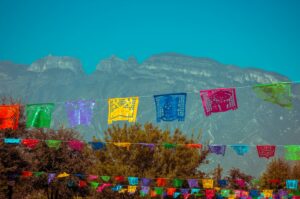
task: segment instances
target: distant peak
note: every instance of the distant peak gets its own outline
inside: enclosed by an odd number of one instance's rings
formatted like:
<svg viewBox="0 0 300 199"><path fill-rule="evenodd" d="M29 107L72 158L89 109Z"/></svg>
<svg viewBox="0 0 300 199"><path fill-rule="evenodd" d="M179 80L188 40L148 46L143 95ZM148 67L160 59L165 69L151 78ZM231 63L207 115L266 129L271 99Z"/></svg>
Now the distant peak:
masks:
<svg viewBox="0 0 300 199"><path fill-rule="evenodd" d="M49 55L38 60L32 63L28 69L28 71L37 72L42 72L46 71L50 69L59 69L70 70L76 73L84 72L83 71L82 65L80 61L80 60L77 59L72 57L64 56L54 56L50 54Z"/></svg>

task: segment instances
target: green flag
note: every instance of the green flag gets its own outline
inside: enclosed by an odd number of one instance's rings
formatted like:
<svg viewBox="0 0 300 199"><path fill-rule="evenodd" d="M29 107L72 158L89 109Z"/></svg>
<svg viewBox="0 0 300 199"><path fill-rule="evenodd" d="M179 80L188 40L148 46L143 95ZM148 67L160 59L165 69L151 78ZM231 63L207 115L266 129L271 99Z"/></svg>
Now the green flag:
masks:
<svg viewBox="0 0 300 199"><path fill-rule="evenodd" d="M284 146L286 154L285 152L285 159L288 160L300 160L300 145L286 145L288 146Z"/></svg>
<svg viewBox="0 0 300 199"><path fill-rule="evenodd" d="M101 179L106 182L108 182L110 180L110 176L101 176Z"/></svg>
<svg viewBox="0 0 300 199"><path fill-rule="evenodd" d="M292 101L291 88L291 84L289 83L281 82L283 83L265 84L254 85L253 90L255 92L258 97L264 100L278 105L285 108L291 109L292 107Z"/></svg>
<svg viewBox="0 0 300 199"><path fill-rule="evenodd" d="M34 176L38 177L44 174L46 172L40 171L38 172L33 172Z"/></svg>
<svg viewBox="0 0 300 199"><path fill-rule="evenodd" d="M45 140L46 143L49 148L53 148L58 149L60 146L62 141L60 140Z"/></svg>
<svg viewBox="0 0 300 199"><path fill-rule="evenodd" d="M94 181L92 181L91 183L90 181L90 186L94 189L96 189L99 185L99 183Z"/></svg>
<svg viewBox="0 0 300 199"><path fill-rule="evenodd" d="M168 143L163 143L163 145L165 149L169 149L176 148L176 144Z"/></svg>
<svg viewBox="0 0 300 199"><path fill-rule="evenodd" d="M27 127L46 128L50 128L51 120L52 113L54 108L54 104L52 103L49 103L45 104L30 104L26 105L26 115L27 119L26 124Z"/></svg>
<svg viewBox="0 0 300 199"><path fill-rule="evenodd" d="M183 180L177 178L173 180L173 186L177 188L182 186L183 182Z"/></svg>
<svg viewBox="0 0 300 199"><path fill-rule="evenodd" d="M155 187L154 190L157 195L162 195L163 193L163 189L164 191L163 187Z"/></svg>

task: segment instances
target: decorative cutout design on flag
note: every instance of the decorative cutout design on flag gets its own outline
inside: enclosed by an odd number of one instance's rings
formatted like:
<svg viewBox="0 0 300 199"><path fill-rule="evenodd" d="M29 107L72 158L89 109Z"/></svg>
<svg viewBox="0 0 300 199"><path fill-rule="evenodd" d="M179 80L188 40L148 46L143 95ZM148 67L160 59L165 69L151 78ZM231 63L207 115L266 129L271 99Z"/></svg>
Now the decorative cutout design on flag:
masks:
<svg viewBox="0 0 300 199"><path fill-rule="evenodd" d="M247 153L249 152L249 146L247 145L231 145L232 149L237 153L235 154L242 156Z"/></svg>
<svg viewBox="0 0 300 199"><path fill-rule="evenodd" d="M136 120L137 113L139 101L139 97L129 97L125 98L112 98L108 100L108 124L110 124L115 121L123 121L125 120L129 122L135 122Z"/></svg>
<svg viewBox="0 0 300 199"><path fill-rule="evenodd" d="M53 148L57 150L57 148L58 150L60 146L62 141L60 140L45 140L46 144L49 148Z"/></svg>
<svg viewBox="0 0 300 199"><path fill-rule="evenodd" d="M20 144L21 140L17 138L4 138L4 143L7 144Z"/></svg>
<svg viewBox="0 0 300 199"><path fill-rule="evenodd" d="M198 188L199 186L198 184L198 180L196 179L188 179L187 182L188 180L188 184L190 188Z"/></svg>
<svg viewBox="0 0 300 199"><path fill-rule="evenodd" d="M267 159L274 156L275 155L276 147L275 145L257 145L256 148L257 148L258 156L261 158L267 158Z"/></svg>
<svg viewBox="0 0 300 199"><path fill-rule="evenodd" d="M286 188L288 189L292 189L297 190L298 188L298 180L286 180Z"/></svg>
<svg viewBox="0 0 300 199"><path fill-rule="evenodd" d="M15 130L18 128L20 113L20 105L16 104L17 105L0 105L0 130L5 129L11 129Z"/></svg>
<svg viewBox="0 0 300 199"><path fill-rule="evenodd" d="M105 148L105 143L99 142L89 142L89 143L92 147L93 150L99 150Z"/></svg>
<svg viewBox="0 0 300 199"><path fill-rule="evenodd" d="M223 155L224 157L226 149L226 145L219 145L213 144L215 145L208 145L209 149L210 152L213 153L217 154L218 155Z"/></svg>
<svg viewBox="0 0 300 199"><path fill-rule="evenodd" d="M265 101L267 101L278 105L285 108L291 109L292 107L292 100L291 89L291 85L290 83L286 83L282 82L284 83L264 84L256 85L253 87L253 91L255 92L257 96Z"/></svg>
<svg viewBox="0 0 300 199"><path fill-rule="evenodd" d="M213 179L202 179L203 188L206 189L212 189L213 187L213 181L214 183Z"/></svg>
<svg viewBox="0 0 300 199"><path fill-rule="evenodd" d="M201 97L204 110L206 116L208 116L212 114L212 113L225 112L229 110L234 110L238 109L238 107L235 88L219 88L217 89L205 90L201 90L200 93L200 97Z"/></svg>
<svg viewBox="0 0 300 199"><path fill-rule="evenodd" d="M156 106L157 122L166 121L172 121L176 120L180 121L184 121L185 117L186 97L187 97L186 93L172 93L174 94L155 95L154 98Z"/></svg>
<svg viewBox="0 0 300 199"><path fill-rule="evenodd" d="M77 151L82 151L82 150L84 147L84 142L77 140L70 140L72 141L68 141L68 145L72 150Z"/></svg>
<svg viewBox="0 0 300 199"><path fill-rule="evenodd" d="M54 104L52 103L48 103L44 104L30 104L26 105L26 114L27 118L26 125L27 127L46 128L50 128L51 121L53 109L54 109Z"/></svg>
<svg viewBox="0 0 300 199"><path fill-rule="evenodd" d="M152 181L152 179L148 178L143 178L141 179L142 185L143 186L147 187L150 186L150 185Z"/></svg>
<svg viewBox="0 0 300 199"><path fill-rule="evenodd" d="M35 148L39 142L39 140L35 139L23 139L22 142L22 144L31 149Z"/></svg>
<svg viewBox="0 0 300 199"><path fill-rule="evenodd" d="M86 100L80 100L78 101L66 102L66 106L67 114L70 126L73 128L79 125L90 125L92 120L94 105L95 107L95 103L94 101Z"/></svg>
<svg viewBox="0 0 300 199"><path fill-rule="evenodd" d="M300 160L300 145L286 145L288 146L284 146L285 150L285 159L288 160Z"/></svg>

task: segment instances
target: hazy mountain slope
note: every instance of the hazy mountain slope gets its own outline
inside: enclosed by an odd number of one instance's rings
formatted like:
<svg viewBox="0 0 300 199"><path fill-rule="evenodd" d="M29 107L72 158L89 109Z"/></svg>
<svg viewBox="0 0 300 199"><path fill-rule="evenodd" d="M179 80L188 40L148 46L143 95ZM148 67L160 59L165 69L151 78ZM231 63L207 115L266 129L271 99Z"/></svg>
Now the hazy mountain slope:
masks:
<svg viewBox="0 0 300 199"><path fill-rule="evenodd" d="M126 61L114 56L100 62L97 66L97 70L92 75L85 75L83 71L79 60L73 58L48 56L37 61L30 66L18 65L6 62L0 62L0 95L9 95L20 98L26 103L57 102L54 117L53 128L61 124L68 125L64 107L64 102L68 100L85 99L94 99L97 103L92 126L79 129L86 138L90 139L93 135L100 136L107 127L107 98L112 97L135 96L145 96L140 98L140 104L138 112L138 122L144 122L148 121L156 123L156 116L153 95L176 92L188 92L186 118L184 122L158 123L163 128L174 128L178 127L188 134L194 131L203 130L203 141L208 140L217 144L229 144L242 143L255 145L260 144L299 144L300 122L300 85L293 85L294 109L290 111L273 104L265 102L255 96L250 87L244 88L237 88L239 110L213 115L209 117L204 116L203 110L198 90L222 87L241 87L249 85L282 81L290 81L285 77L278 74L255 69L244 69L234 66L222 64L210 59L202 58L197 58L171 53L154 55L139 65L133 57ZM234 166L241 167L254 174L258 174L263 168L265 161L258 158L254 145L250 153L244 157L239 157L228 147L225 157L211 156L213 163L221 162L227 168ZM282 147L278 147L278 154L282 154Z"/></svg>

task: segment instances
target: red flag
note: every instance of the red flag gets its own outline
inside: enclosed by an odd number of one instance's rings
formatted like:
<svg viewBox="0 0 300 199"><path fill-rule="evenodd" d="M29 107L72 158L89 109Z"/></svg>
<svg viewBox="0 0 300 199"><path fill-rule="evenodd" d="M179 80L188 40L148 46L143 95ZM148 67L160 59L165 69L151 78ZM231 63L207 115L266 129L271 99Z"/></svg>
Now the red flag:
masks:
<svg viewBox="0 0 300 199"><path fill-rule="evenodd" d="M3 129L10 129L8 128L14 129L14 130L18 128L20 109L20 105L16 104L17 105L1 105L0 108L0 130Z"/></svg>
<svg viewBox="0 0 300 199"><path fill-rule="evenodd" d="M87 183L85 181L81 180L79 180L78 186L81 188L85 187L86 185L87 187Z"/></svg>
<svg viewBox="0 0 300 199"><path fill-rule="evenodd" d="M257 149L258 155L260 158L264 158L262 157L268 158L273 157L275 153L276 147L275 145L257 145Z"/></svg>
<svg viewBox="0 0 300 199"><path fill-rule="evenodd" d="M197 148L201 149L202 148L202 144L186 144L185 146L188 148Z"/></svg>
<svg viewBox="0 0 300 199"><path fill-rule="evenodd" d="M169 196L173 196L174 192L175 194L176 188L167 188L167 195Z"/></svg>
<svg viewBox="0 0 300 199"><path fill-rule="evenodd" d="M32 172L28 171L23 171L22 173L22 177L30 177L34 174Z"/></svg>
<svg viewBox="0 0 300 199"><path fill-rule="evenodd" d="M119 182L123 182L125 180L124 176L116 176L115 179L115 181Z"/></svg>
<svg viewBox="0 0 300 199"><path fill-rule="evenodd" d="M36 147L39 142L39 140L35 139L23 139L22 142L22 144L26 146L27 147L32 149Z"/></svg>
<svg viewBox="0 0 300 199"><path fill-rule="evenodd" d="M164 178L157 178L156 182L157 184L157 186L162 187L164 187L166 184L166 179Z"/></svg>

